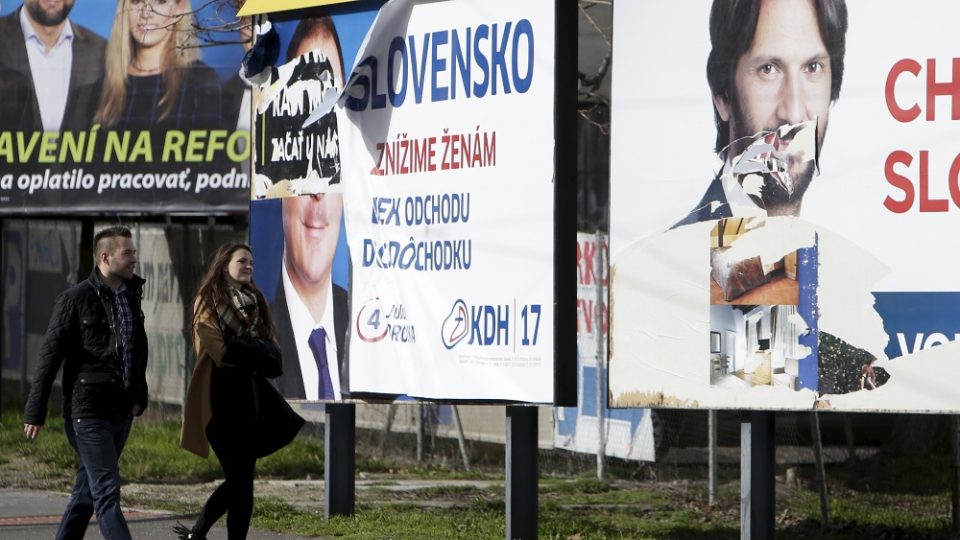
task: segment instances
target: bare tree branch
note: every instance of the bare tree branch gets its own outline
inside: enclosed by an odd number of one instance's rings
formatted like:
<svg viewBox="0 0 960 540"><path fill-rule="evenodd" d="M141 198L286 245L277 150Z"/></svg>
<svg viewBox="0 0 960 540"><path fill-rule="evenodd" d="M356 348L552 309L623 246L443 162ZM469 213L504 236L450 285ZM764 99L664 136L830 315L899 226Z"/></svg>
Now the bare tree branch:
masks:
<svg viewBox="0 0 960 540"><path fill-rule="evenodd" d="M583 111L578 111L578 114L588 122L593 125L597 128L605 135L609 135L609 124L596 121Z"/></svg>
<svg viewBox="0 0 960 540"><path fill-rule="evenodd" d="M578 0L578 9L589 26L583 31L589 31L589 27L601 38L603 45L593 41L594 45L606 50L594 51L604 53L593 75L588 73L592 65L579 66L585 71L578 71L578 114L585 120L596 127L605 135L609 134L610 125L609 121L610 101L600 90L609 75L612 59L612 43L609 32L609 27L605 29L597 22L597 17L605 22L613 3L609 0ZM591 15L590 9L595 9Z"/></svg>
<svg viewBox="0 0 960 540"><path fill-rule="evenodd" d="M588 76L582 72L578 72L578 80L581 92L585 91L592 92L598 89L607 75L611 63L612 55L609 50L601 62L597 72L592 76Z"/></svg>
<svg viewBox="0 0 960 540"><path fill-rule="evenodd" d="M607 46L612 48L612 44L610 39L602 29L598 25L595 21L590 15L587 11L582 2L587 0L581 0L581 2L578 6L580 11L601 37L603 39Z"/></svg>
<svg viewBox="0 0 960 540"><path fill-rule="evenodd" d="M198 39L199 43L184 45L180 48L201 48L224 45L243 44L242 40L216 38L213 34L237 32L241 30L252 28L253 24L249 17L237 18L234 13L232 0L205 0L199 7L170 17L157 11L153 5L139 9L149 9L154 15L170 19L166 24L157 26L158 30L190 32ZM195 16L195 21L188 30L177 30L176 26L183 18L191 15ZM214 14L202 18L196 17L200 12L210 7L214 5ZM222 17L224 11L230 13L231 17Z"/></svg>

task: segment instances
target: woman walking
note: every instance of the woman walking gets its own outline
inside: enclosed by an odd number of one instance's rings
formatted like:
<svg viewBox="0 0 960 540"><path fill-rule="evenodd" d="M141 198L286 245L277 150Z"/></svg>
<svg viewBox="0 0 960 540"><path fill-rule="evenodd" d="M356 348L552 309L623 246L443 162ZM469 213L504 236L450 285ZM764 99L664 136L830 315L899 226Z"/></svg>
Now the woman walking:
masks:
<svg viewBox="0 0 960 540"><path fill-rule="evenodd" d="M192 332L197 361L186 397L180 445L185 449L206 459L209 446L213 448L224 472L225 480L210 496L192 528L178 524L174 529L181 539L203 539L214 523L226 513L228 537L233 540L246 538L253 509L253 480L256 460L289 444L305 421L294 412L264 378L279 376L281 364L268 305L252 279L253 255L248 245L229 242L218 249L202 280L195 299Z"/></svg>

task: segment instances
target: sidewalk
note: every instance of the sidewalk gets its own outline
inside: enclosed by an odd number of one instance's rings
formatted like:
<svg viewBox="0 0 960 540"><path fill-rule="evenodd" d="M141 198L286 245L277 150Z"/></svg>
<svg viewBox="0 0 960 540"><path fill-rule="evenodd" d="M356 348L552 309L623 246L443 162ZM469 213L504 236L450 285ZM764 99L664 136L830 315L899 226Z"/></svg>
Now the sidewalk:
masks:
<svg viewBox="0 0 960 540"><path fill-rule="evenodd" d="M54 537L68 499L66 493L24 489L0 488L0 537L4 540L29 540ZM278 497L302 511L322 513L324 502L324 480L257 480L255 490L260 496ZM503 484L502 480L436 479L409 479L395 480L388 476L363 475L355 481L357 495L371 489L388 492L403 492L434 487L473 487L484 489ZM123 507L133 539L175 539L171 529L178 520L189 525L194 521L195 515L181 515L139 508ZM211 482L187 485L145 484L126 484L123 488L128 496L146 489L160 500L181 500L185 497L196 504L197 510L208 495L220 481ZM248 535L249 540L308 540L301 537L251 529ZM442 498L412 501L404 499L402 504L412 504L424 507L442 507L455 504ZM227 540L227 534L222 521L208 533L209 540ZM95 521L87 528L86 539L103 540ZM332 540L327 537L313 537L314 540Z"/></svg>
<svg viewBox="0 0 960 540"><path fill-rule="evenodd" d="M60 493L18 489L0 489L0 536L5 540L33 540L39 538L51 538L55 536L62 513L67 503L68 495ZM123 508L133 538L152 539L175 539L171 529L178 520L188 524L192 522L193 516L176 515L163 512L146 511L138 509ZM280 535L276 533L251 529L248 535L249 540L306 540L301 537ZM226 528L219 525L213 528L208 535L209 540L227 540ZM94 520L88 528L85 538L89 540L103 540Z"/></svg>

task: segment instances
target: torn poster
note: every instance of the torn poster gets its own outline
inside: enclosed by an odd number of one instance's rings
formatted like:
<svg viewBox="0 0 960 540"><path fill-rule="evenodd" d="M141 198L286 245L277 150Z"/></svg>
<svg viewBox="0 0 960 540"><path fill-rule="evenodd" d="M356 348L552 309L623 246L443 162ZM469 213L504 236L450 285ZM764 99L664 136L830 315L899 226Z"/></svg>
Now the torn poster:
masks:
<svg viewBox="0 0 960 540"><path fill-rule="evenodd" d="M943 383L960 375L955 353L960 335L960 275L956 271L960 237L952 234L960 208L955 116L948 104L949 67L955 56L951 30L929 22L960 17L956 2L934 1L912 8L910 17L890 17L903 7L891 0L870 3L832 2L829 12L818 3L757 3L741 11L720 0L699 10L671 4L627 3L617 6L613 47L619 61L612 88L610 251L611 255L610 405L791 410L889 411L955 414L960 411L960 396ZM669 55L662 54L662 43L676 44ZM745 15L757 24L738 24Z"/></svg>
<svg viewBox="0 0 960 540"><path fill-rule="evenodd" d="M329 106L335 99L342 85L342 61L336 56L340 52L334 47L310 49L273 71L272 81L257 92L257 138L254 151L253 198L257 199L314 194L339 191L340 175L340 149L336 115ZM327 112L308 125L307 120L313 112L324 107L325 102ZM325 40L314 40L322 45Z"/></svg>

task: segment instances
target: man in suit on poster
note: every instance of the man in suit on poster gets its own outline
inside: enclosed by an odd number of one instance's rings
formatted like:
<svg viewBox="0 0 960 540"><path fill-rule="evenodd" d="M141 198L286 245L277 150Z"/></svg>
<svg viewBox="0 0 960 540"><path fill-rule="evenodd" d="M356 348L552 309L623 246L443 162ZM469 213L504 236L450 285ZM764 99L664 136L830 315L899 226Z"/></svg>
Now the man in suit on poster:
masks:
<svg viewBox="0 0 960 540"><path fill-rule="evenodd" d="M288 399L339 400L346 385L344 365L345 335L349 320L347 291L332 283L332 265L339 237L343 201L341 193L322 193L283 198L282 203L282 220L284 244L280 285L271 308L277 329L277 337L283 356L283 374L276 380L281 394ZM330 61L340 88L343 83L343 63L337 36L329 16L302 19L290 41L287 59L293 58L319 48Z"/></svg>
<svg viewBox="0 0 960 540"><path fill-rule="evenodd" d="M730 217L736 214L734 206L762 208L769 215L799 215L803 197L817 171L816 156L802 155L806 148L791 148L793 130L781 135L779 148L792 181L790 189L785 189L769 175L764 175L764 182L759 194L749 193L739 183L743 175L729 174L733 160L746 150L760 132L776 132L780 127L814 121L816 125L815 143L817 156L826 133L831 105L838 99L843 78L847 23L847 10L844 0L806 0L768 1L714 1L710 21L711 50L707 63L707 78L712 93L717 134L715 150L725 161L724 169L715 176L697 207L677 225Z"/></svg>
<svg viewBox="0 0 960 540"><path fill-rule="evenodd" d="M30 123L25 129L50 131L74 131L88 129L98 101L104 72L104 60L105 40L91 31L69 20L68 16L76 0L43 1L39 0L26 0L20 8L0 20L0 77L7 78L12 75L27 83L23 105ZM0 100L5 101L14 98L5 91Z"/></svg>
<svg viewBox="0 0 960 540"><path fill-rule="evenodd" d="M332 283L332 264L338 240L342 210L342 195L338 193L289 197L282 200L284 246L281 282L271 308L275 318L277 337L283 356L283 373L277 380L281 394L288 399L339 400L344 386L344 337L349 321L347 291Z"/></svg>
<svg viewBox="0 0 960 540"><path fill-rule="evenodd" d="M799 216L804 196L818 170L817 160L826 134L831 106L839 97L844 71L848 18L845 0L715 0L711 9L710 24L711 50L707 63L707 77L713 99L717 135L715 149L724 161L724 167L714 178L698 205L675 226L728 218L759 210L770 216ZM821 394L839 394L856 390L862 366L876 360L872 354L820 329L818 348L818 388ZM769 143L764 134L774 134L783 170L763 174L761 186L748 187L744 179L754 175L737 173L735 162L754 143ZM812 136L803 137L804 130L813 131Z"/></svg>

